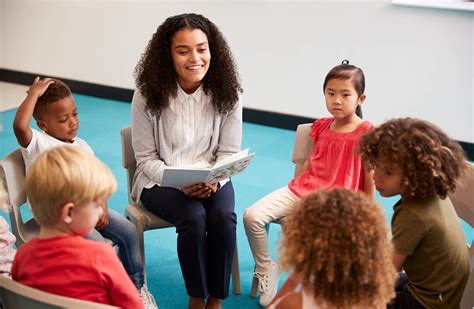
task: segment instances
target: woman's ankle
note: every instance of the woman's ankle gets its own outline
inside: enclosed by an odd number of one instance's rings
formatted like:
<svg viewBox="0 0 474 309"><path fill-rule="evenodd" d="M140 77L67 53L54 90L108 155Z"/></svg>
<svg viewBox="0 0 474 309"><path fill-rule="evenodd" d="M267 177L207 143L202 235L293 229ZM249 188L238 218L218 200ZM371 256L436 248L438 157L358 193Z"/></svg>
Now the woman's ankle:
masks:
<svg viewBox="0 0 474 309"><path fill-rule="evenodd" d="M209 296L207 300L206 307L206 309L221 309L222 307L222 300L218 298L215 298L211 296Z"/></svg>
<svg viewBox="0 0 474 309"><path fill-rule="evenodd" d="M206 308L206 304L204 299L200 298L196 298L196 297L189 296L189 301L188 308L191 309L204 309Z"/></svg>

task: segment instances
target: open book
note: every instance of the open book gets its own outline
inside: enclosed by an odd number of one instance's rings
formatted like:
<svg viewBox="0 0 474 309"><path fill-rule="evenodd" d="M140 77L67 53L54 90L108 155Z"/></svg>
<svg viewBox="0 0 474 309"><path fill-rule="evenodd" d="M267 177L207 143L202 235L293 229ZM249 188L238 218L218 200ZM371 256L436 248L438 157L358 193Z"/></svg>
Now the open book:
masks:
<svg viewBox="0 0 474 309"><path fill-rule="evenodd" d="M235 175L245 170L256 153L248 154L249 149L247 148L224 159L216 163L213 167L209 168L176 167L166 167L162 179L161 186L176 187L180 187L189 185L200 182L209 183L214 183Z"/></svg>

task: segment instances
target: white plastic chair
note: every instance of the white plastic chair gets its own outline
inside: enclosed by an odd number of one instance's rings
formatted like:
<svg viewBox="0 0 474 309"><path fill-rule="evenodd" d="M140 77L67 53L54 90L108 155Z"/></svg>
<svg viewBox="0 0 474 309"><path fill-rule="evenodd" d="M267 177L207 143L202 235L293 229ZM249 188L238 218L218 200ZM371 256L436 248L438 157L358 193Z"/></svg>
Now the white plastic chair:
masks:
<svg viewBox="0 0 474 309"><path fill-rule="evenodd" d="M471 228L474 228L474 165L470 163L468 169L462 180L460 185L454 193L448 194L451 200L458 216L471 226ZM470 263L470 275L461 302L461 309L470 309L474 308L474 241L469 245Z"/></svg>
<svg viewBox="0 0 474 309"><path fill-rule="evenodd" d="M75 308L79 309L107 309L118 308L118 307L82 300L67 297L49 293L25 285L5 277L0 277L0 303L4 309L18 309L22 308L35 309Z"/></svg>
<svg viewBox="0 0 474 309"><path fill-rule="evenodd" d="M298 176L302 171L302 167L310 152L315 142L310 138L311 127L312 123L298 125L296 132L295 142L292 157L292 161L295 165L295 169L294 176ZM258 291L258 278L254 276L252 281L251 292L251 297L256 298ZM282 220L277 220L270 223L282 224ZM267 233L269 230L269 225L267 225Z"/></svg>
<svg viewBox="0 0 474 309"><path fill-rule="evenodd" d="M36 220L33 217L26 221L23 220L20 209L23 207L27 207L27 196L25 191L26 183L25 167L23 158L20 149L17 149L13 151L0 161L0 176L3 180L7 194L7 203L11 206L11 210L9 212L12 231L16 238L16 243L17 248L39 234L40 227ZM104 238L106 242L114 245L110 239ZM116 251L119 248L115 247Z"/></svg>
<svg viewBox="0 0 474 309"><path fill-rule="evenodd" d="M16 149L0 161L0 176L3 180L7 194L7 202L11 205L10 216L12 231L16 238L16 244L17 248L35 236L39 233L39 225L33 217L25 222L24 223L20 210L22 206L27 207L26 200L27 200L25 190L26 181L25 178L25 166L20 149Z"/></svg>
<svg viewBox="0 0 474 309"><path fill-rule="evenodd" d="M155 215L146 209L144 206L135 204L131 199L130 194L133 182L133 178L136 170L136 161L134 151L132 146L131 127L127 126L121 130L122 156L122 164L127 173L128 197L128 205L125 210L125 217L133 223L135 224L139 240L143 265L146 266L145 262L144 239L144 232L148 230L167 228L174 227L172 224ZM241 294L240 273L239 267L237 243L236 244L233 257L232 274L233 294ZM144 267L145 283L147 280L146 271L146 267Z"/></svg>

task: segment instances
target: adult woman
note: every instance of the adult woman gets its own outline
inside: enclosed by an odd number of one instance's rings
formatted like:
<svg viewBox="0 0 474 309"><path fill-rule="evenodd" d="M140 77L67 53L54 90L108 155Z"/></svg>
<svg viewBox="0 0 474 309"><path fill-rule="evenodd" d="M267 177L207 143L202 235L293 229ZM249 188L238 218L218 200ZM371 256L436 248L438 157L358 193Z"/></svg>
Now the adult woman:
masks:
<svg viewBox="0 0 474 309"><path fill-rule="evenodd" d="M207 299L207 308L220 308L222 299L227 298L235 238L236 216L234 212L234 189L229 179L214 183L199 183L180 188L164 187L160 186L164 169L168 166L208 167L240 150L242 131L242 107L238 98L242 91L233 57L224 38L216 26L204 16L195 14L183 14L168 18L157 30L150 41L136 69L135 75L137 87L132 102L132 141L137 163L137 167L132 193L134 200L142 203L150 211L175 225L178 235L178 255L189 299L189 308L205 308Z"/></svg>

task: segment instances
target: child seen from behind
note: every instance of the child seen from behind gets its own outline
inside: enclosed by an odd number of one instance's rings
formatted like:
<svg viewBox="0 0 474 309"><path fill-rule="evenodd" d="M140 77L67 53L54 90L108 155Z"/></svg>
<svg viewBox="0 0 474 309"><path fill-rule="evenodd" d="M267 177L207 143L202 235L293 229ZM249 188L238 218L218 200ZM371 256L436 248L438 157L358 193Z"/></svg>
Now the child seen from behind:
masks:
<svg viewBox="0 0 474 309"><path fill-rule="evenodd" d="M374 182L377 190L384 197L400 195L401 199L395 205L391 224L392 232L392 241L394 246L393 263L398 271L405 270L400 275L396 288L396 296L392 308L458 308L469 276L469 256L464 234L453 206L446 194L455 190L459 179L466 166L465 155L459 144L453 141L436 126L426 121L409 118L389 120L361 138L361 150L362 156L367 165L374 169Z"/></svg>
<svg viewBox="0 0 474 309"><path fill-rule="evenodd" d="M61 146L45 151L33 164L26 175L26 191L33 213L41 228L39 235L20 247L15 258L12 269L12 278L26 285L51 293L94 302L119 306L123 308L144 308L138 293L119 260L113 248L108 244L85 239L94 227L102 214L103 209L100 205L116 190L116 182L110 170L90 153L77 147Z"/></svg>
<svg viewBox="0 0 474 309"><path fill-rule="evenodd" d="M391 262L392 249L382 209L374 200L361 193L345 189L334 189L330 191L319 191L306 197L296 208L286 221L281 244L281 264L284 269L292 271L296 277L300 277L301 286L279 291L278 295L269 307L275 309L290 308L294 309L305 308L384 308L394 295L394 287L397 274Z"/></svg>

